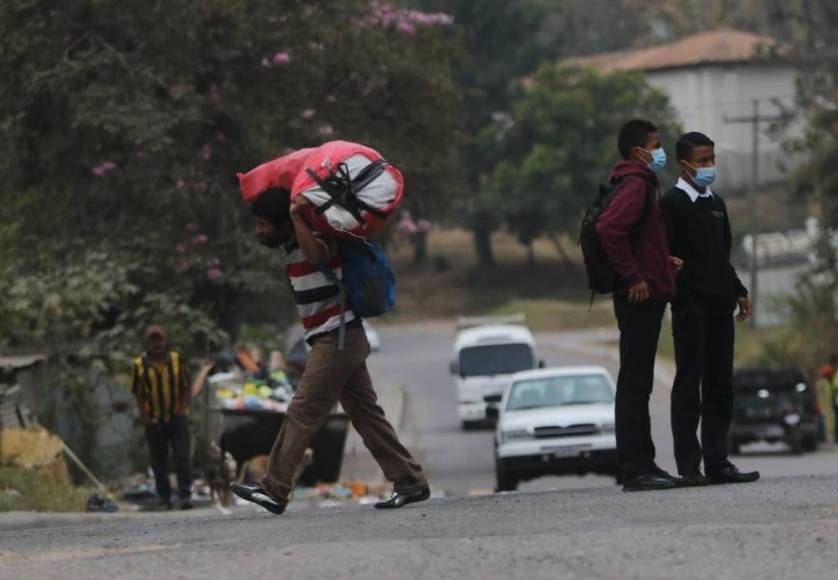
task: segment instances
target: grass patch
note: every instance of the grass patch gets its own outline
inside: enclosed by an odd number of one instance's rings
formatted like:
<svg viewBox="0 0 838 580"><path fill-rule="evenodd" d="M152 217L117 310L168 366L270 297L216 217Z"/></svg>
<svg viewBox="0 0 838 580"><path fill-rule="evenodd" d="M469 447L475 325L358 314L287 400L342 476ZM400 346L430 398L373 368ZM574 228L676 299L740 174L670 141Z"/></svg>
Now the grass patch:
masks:
<svg viewBox="0 0 838 580"><path fill-rule="evenodd" d="M67 483L60 482L46 476L34 469L28 469L19 467L3 466L0 470L0 511L34 511L57 512L85 512L87 499L94 491L81 487L75 487ZM8 492L13 489L21 495Z"/></svg>
<svg viewBox="0 0 838 580"><path fill-rule="evenodd" d="M589 312L587 306L569 302L561 301L516 299L489 312L493 315L507 315L521 313L526 315L527 323L532 331L555 331L613 326L615 321L610 301L606 302L595 302Z"/></svg>
<svg viewBox="0 0 838 580"><path fill-rule="evenodd" d="M546 240L537 240L534 245L535 265L528 265L526 249L507 233L501 231L493 236L493 247L497 263L494 268L486 269L479 268L474 255L471 234L462 230L435 230L429 238L429 259L427 263L418 265L412 263L411 247L403 245L388 248L397 278L398 296L396 308L387 318L387 322L406 322L431 319L448 319L461 315L497 315L524 312L532 330L568 330L613 324L610 300L597 300L589 313L590 294L586 287L586 277L575 244L568 240L562 241L570 260L562 258L553 242Z"/></svg>
<svg viewBox="0 0 838 580"><path fill-rule="evenodd" d="M774 344L787 333L787 328L783 326L753 329L749 324L736 322L735 327L736 334L735 339L734 362L735 366L746 366L768 364L778 361L766 360L768 351L767 345ZM674 346L670 320L666 317L663 322L660 339L658 345L658 355L671 360L675 361Z"/></svg>

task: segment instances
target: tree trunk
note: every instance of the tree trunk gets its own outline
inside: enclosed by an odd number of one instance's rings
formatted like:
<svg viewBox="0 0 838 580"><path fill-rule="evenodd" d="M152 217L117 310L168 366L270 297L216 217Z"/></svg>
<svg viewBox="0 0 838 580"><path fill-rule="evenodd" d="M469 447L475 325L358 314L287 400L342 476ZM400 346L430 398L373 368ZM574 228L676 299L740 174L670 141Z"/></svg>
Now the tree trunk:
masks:
<svg viewBox="0 0 838 580"><path fill-rule="evenodd" d="M414 236L412 241L414 249L414 263L419 264L426 263L428 255L427 246L427 232L417 232Z"/></svg>
<svg viewBox="0 0 838 580"><path fill-rule="evenodd" d="M528 266L531 270L535 268L535 260L534 243L531 239L526 245L527 250L527 254Z"/></svg>
<svg viewBox="0 0 838 580"><path fill-rule="evenodd" d="M491 268L495 265L495 261L493 253L491 238L491 230L484 226L478 226L473 229L473 236L476 254L477 254L479 266Z"/></svg>
<svg viewBox="0 0 838 580"><path fill-rule="evenodd" d="M559 236L555 234L551 234L550 238L553 244L560 256L562 262L566 263L570 263L571 259L561 243Z"/></svg>

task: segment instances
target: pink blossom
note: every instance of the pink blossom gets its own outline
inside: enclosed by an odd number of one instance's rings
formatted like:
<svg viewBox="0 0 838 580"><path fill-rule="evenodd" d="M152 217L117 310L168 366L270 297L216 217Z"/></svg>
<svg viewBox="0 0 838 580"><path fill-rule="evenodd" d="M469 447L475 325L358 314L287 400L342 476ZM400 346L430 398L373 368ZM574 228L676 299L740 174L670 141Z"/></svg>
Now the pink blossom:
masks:
<svg viewBox="0 0 838 580"><path fill-rule="evenodd" d="M397 26L398 31L407 36L413 36L416 34L416 30L415 26L411 23L406 21L400 21Z"/></svg>
<svg viewBox="0 0 838 580"><path fill-rule="evenodd" d="M308 108L310 109L305 109L301 114L302 118L308 120L312 119L315 116L316 112L314 109Z"/></svg>
<svg viewBox="0 0 838 580"><path fill-rule="evenodd" d="M207 270L207 277L211 280L215 280L221 277L222 273L220 269L216 268L211 268Z"/></svg>
<svg viewBox="0 0 838 580"><path fill-rule="evenodd" d="M177 265L176 270L179 273L184 273L190 270L190 263L186 260L180 260Z"/></svg>
<svg viewBox="0 0 838 580"><path fill-rule="evenodd" d="M221 261L218 257L212 256L207 261L207 265L211 267L216 267L220 266Z"/></svg>
<svg viewBox="0 0 838 580"><path fill-rule="evenodd" d="M401 234L411 235L416 233L418 229L417 224L413 220L409 211L405 211L402 215L400 220L397 225L397 229Z"/></svg>
<svg viewBox="0 0 838 580"><path fill-rule="evenodd" d="M266 56L261 62L261 66L267 68L271 67L271 63Z"/></svg>
<svg viewBox="0 0 838 580"><path fill-rule="evenodd" d="M118 167L116 163L111 161L103 161L91 169L92 174L98 177L102 177Z"/></svg>
<svg viewBox="0 0 838 580"><path fill-rule="evenodd" d="M430 230L432 224L429 220L425 219L420 219L416 224L417 232L424 233Z"/></svg>
<svg viewBox="0 0 838 580"><path fill-rule="evenodd" d="M327 124L320 126L318 130L318 134L323 138L327 138L332 136L334 132L333 128L330 125Z"/></svg>
<svg viewBox="0 0 838 580"><path fill-rule="evenodd" d="M199 234L193 238L193 242L196 246L200 246L205 245L208 241L208 237L204 234Z"/></svg>
<svg viewBox="0 0 838 580"><path fill-rule="evenodd" d="M280 51L273 54L271 61L273 65L278 65L276 66L288 64L291 60L290 55L287 51Z"/></svg>
<svg viewBox="0 0 838 580"><path fill-rule="evenodd" d="M187 251L187 244L185 243L179 243L181 244L177 244L176 248L177 252L181 254L185 254Z"/></svg>
<svg viewBox="0 0 838 580"><path fill-rule="evenodd" d="M208 144L204 144L201 148L199 152L199 156L204 160L209 160L212 155L212 146Z"/></svg>
<svg viewBox="0 0 838 580"><path fill-rule="evenodd" d="M180 179L179 178L176 182L176 185L177 189L182 189L185 187L185 183L184 180Z"/></svg>

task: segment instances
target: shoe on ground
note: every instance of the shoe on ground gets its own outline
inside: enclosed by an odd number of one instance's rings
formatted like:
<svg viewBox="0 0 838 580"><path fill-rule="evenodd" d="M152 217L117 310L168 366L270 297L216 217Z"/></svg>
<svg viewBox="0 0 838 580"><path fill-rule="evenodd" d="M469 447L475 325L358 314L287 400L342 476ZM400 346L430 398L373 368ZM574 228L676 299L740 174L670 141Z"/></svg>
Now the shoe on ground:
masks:
<svg viewBox="0 0 838 580"><path fill-rule="evenodd" d="M696 487L708 485L709 483L708 479L703 475L699 472L689 473L673 480L677 488L678 487Z"/></svg>
<svg viewBox="0 0 838 580"><path fill-rule="evenodd" d="M676 480L677 478L672 475L668 472L658 466L657 464L653 463L649 470L651 474L663 479Z"/></svg>
<svg viewBox="0 0 838 580"><path fill-rule="evenodd" d="M672 479L661 477L649 472L637 475L624 478L623 483L623 490L628 492L643 491L649 491L671 489L676 486Z"/></svg>
<svg viewBox="0 0 838 580"><path fill-rule="evenodd" d="M283 514L286 504L278 502L274 499L258 484L246 484L234 482L230 484L232 491L239 497L245 500L256 504L277 515Z"/></svg>
<svg viewBox="0 0 838 580"><path fill-rule="evenodd" d="M422 490L413 494L394 493L391 498L377 503L373 506L377 509L395 509L400 508L408 504L424 501L430 499L430 488L427 487Z"/></svg>
<svg viewBox="0 0 838 580"><path fill-rule="evenodd" d="M722 468L721 470L712 472L708 471L707 478L710 483L717 484L746 483L757 481L760 477L759 471L747 472L740 472L734 465L730 464Z"/></svg>
<svg viewBox="0 0 838 580"><path fill-rule="evenodd" d="M180 509L183 510L190 510L194 507L192 502L188 499L180 501Z"/></svg>
<svg viewBox="0 0 838 580"><path fill-rule="evenodd" d="M174 504L172 500L171 499L167 500L166 501L165 499L160 501L159 505L159 509L162 511L169 511L174 509Z"/></svg>

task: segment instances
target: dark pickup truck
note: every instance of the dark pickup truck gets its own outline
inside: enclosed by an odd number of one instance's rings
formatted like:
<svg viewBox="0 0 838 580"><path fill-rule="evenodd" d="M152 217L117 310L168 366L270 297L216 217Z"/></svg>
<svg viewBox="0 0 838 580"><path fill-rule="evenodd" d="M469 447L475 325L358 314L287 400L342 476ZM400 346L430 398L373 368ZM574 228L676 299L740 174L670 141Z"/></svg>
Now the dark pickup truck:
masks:
<svg viewBox="0 0 838 580"><path fill-rule="evenodd" d="M816 451L819 439L820 411L817 404L815 392L809 385L805 375L799 368L749 368L736 370L733 378L734 398L734 415L729 437L729 449L731 454L738 454L742 444L758 441L778 442L782 441L788 444L792 453L799 454L805 451Z"/></svg>

